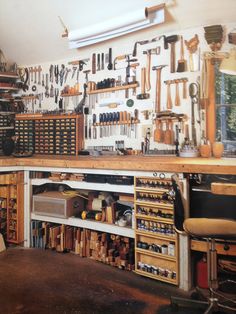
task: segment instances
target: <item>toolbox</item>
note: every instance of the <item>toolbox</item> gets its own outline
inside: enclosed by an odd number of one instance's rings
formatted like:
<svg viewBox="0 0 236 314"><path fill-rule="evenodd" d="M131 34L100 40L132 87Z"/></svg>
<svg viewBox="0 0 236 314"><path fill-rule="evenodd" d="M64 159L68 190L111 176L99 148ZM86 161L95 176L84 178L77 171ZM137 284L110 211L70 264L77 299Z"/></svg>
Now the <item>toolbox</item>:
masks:
<svg viewBox="0 0 236 314"><path fill-rule="evenodd" d="M79 216L81 212L85 209L84 206L84 201L81 197L77 196L65 195L58 191L51 191L49 192L44 192L39 194L33 195L33 213L41 215L50 216L62 218L67 218L73 216Z"/></svg>

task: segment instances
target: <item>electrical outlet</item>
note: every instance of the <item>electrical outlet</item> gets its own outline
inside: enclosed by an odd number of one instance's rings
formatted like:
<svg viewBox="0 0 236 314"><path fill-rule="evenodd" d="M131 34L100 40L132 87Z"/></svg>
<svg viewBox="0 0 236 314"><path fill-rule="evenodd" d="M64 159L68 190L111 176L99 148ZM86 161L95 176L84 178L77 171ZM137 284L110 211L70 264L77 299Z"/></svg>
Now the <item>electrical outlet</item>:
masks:
<svg viewBox="0 0 236 314"><path fill-rule="evenodd" d="M147 132L150 132L150 137L152 137L153 131L153 125L142 125L142 137L146 137Z"/></svg>

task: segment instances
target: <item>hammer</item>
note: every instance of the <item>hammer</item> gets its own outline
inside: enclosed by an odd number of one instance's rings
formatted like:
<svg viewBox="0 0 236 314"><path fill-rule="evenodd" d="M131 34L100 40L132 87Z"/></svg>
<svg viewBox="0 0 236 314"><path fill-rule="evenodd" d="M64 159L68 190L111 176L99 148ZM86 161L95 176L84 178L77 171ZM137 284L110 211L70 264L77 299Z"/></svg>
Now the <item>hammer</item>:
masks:
<svg viewBox="0 0 236 314"><path fill-rule="evenodd" d="M163 68L167 66L168 65L160 65L158 66L153 66L152 69L154 71L156 71L156 99L155 112L160 112L161 110L160 106L161 100L161 72Z"/></svg>
<svg viewBox="0 0 236 314"><path fill-rule="evenodd" d="M149 49L145 51L142 51L144 52L142 53L147 55L146 74L146 76L145 83L147 91L149 91L151 89L150 76L151 58L151 55L154 54L159 55L160 53L160 47L156 47L156 48Z"/></svg>
<svg viewBox="0 0 236 314"><path fill-rule="evenodd" d="M141 70L141 94L140 94L136 96L138 100L139 98L140 100L147 99L150 97L150 94L146 93L145 90L145 81L146 73L146 69L144 66Z"/></svg>
<svg viewBox="0 0 236 314"><path fill-rule="evenodd" d="M167 49L168 49L169 43L171 47L170 60L170 72L172 73L176 72L175 69L175 43L179 40L179 36L177 35L173 35L165 37L164 38L164 48Z"/></svg>

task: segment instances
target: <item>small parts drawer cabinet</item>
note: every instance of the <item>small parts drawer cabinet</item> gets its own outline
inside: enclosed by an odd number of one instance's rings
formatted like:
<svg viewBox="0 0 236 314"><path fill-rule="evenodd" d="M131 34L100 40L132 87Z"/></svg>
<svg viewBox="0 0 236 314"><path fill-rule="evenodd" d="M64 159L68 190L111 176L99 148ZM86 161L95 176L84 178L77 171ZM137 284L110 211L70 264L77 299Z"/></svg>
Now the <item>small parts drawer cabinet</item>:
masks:
<svg viewBox="0 0 236 314"><path fill-rule="evenodd" d="M174 229L174 191L173 191L171 179L165 179L146 177L135 177L135 241L136 249L135 270L138 274L177 285L178 285L178 236Z"/></svg>
<svg viewBox="0 0 236 314"><path fill-rule="evenodd" d="M70 114L53 115L47 114L16 114L15 130L18 141L17 142L17 152L33 152L37 154L73 155L78 155L78 151L83 148L83 115L78 115L74 113Z"/></svg>

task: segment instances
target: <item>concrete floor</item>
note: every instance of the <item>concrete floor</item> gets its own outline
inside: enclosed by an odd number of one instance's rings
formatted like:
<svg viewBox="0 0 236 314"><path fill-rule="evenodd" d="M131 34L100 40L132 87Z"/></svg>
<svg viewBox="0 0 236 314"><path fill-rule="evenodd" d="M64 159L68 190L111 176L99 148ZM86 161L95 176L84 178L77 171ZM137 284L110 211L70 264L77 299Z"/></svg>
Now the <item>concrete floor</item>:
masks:
<svg viewBox="0 0 236 314"><path fill-rule="evenodd" d="M5 314L55 314L105 314L109 313L114 314L135 314L172 313L169 304L169 299L170 295L180 295L180 291L178 288L146 278L137 275L132 272L124 271L118 269L89 259L79 257L71 253L63 254L48 250L32 249L26 249L19 247L8 248L7 251L0 253L0 313ZM179 311L178 314L189 313L202 313L202 311L194 311L187 309L184 311Z"/></svg>

